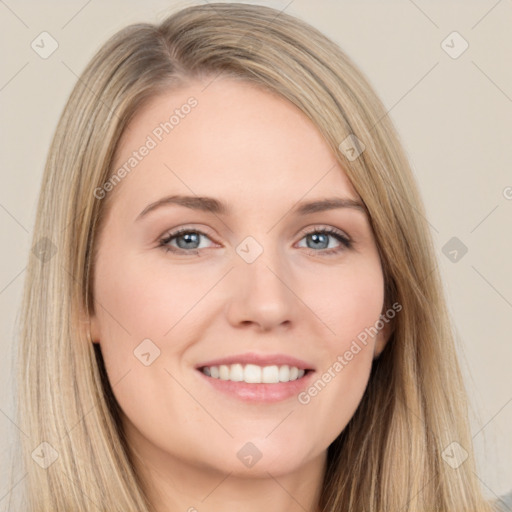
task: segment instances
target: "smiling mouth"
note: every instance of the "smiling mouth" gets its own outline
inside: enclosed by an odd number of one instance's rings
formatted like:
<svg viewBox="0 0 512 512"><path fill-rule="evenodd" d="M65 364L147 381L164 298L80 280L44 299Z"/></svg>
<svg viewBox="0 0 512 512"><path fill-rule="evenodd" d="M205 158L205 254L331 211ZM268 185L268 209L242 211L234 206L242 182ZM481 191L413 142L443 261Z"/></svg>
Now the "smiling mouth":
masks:
<svg viewBox="0 0 512 512"><path fill-rule="evenodd" d="M225 381L238 382L244 382L250 384L271 384L284 383L299 380L312 371L308 369L300 369L296 366L284 365L276 365L262 366L251 364L233 364L229 365L205 366L198 369L208 377Z"/></svg>

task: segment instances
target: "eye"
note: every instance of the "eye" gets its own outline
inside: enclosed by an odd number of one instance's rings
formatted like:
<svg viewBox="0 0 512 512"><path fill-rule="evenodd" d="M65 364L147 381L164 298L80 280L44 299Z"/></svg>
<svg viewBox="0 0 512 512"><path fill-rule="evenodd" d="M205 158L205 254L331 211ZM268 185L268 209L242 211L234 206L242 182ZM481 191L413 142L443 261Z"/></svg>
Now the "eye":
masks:
<svg viewBox="0 0 512 512"><path fill-rule="evenodd" d="M306 249L310 249L310 254L334 255L352 247L352 242L343 232L331 227L315 227L304 234L301 240L311 241L311 244L307 244ZM165 235L159 242L159 246L163 248L167 252L186 255L199 255L199 249L204 249L209 247L201 247L201 242L202 238L211 240L207 234L197 229L185 228L181 228ZM330 240L337 240L338 246L333 248Z"/></svg>
<svg viewBox="0 0 512 512"><path fill-rule="evenodd" d="M205 248L200 246L201 238L203 237L209 239L209 236L201 231L188 228L181 228L173 232L169 233L159 241L159 245L169 252L184 254L199 254L198 248L199 249ZM177 246L170 245L174 242L176 242Z"/></svg>
<svg viewBox="0 0 512 512"><path fill-rule="evenodd" d="M336 229L329 227L322 227L324 228L315 227L306 233L301 240L305 239L312 242L305 248L310 249L321 249L311 251L309 252L315 255L318 253L326 256L337 254L352 247L352 242L344 233ZM333 248L330 244L330 239L334 239L338 242L338 246Z"/></svg>

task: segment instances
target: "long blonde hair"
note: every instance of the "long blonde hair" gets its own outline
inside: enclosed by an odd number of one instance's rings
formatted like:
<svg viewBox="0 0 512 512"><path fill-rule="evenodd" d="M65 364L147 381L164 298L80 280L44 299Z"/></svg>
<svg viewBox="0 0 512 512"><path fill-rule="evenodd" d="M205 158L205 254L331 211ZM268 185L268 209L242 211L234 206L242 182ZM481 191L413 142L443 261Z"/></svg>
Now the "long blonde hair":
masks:
<svg viewBox="0 0 512 512"><path fill-rule="evenodd" d="M118 32L98 51L78 80L63 111L47 159L37 211L33 250L28 264L22 309L18 361L18 425L25 434L20 440L26 477L22 483L27 512L64 512L75 511L143 512L152 510L141 479L136 473L119 421L119 410L97 345L91 343L85 318L96 308L91 286L98 236L111 196L100 201L93 192L111 177L116 147L130 120L155 95L201 78L206 82L220 76L251 82L294 103L320 130L367 209L381 257L385 280L385 308L398 301L403 307L393 321L393 334L381 357L375 361L364 397L352 420L328 449L328 464L318 509L323 512L488 511L492 509L482 496L475 474L465 395L429 229L413 176L392 123L367 80L338 46L309 24L269 7L234 3L215 3L184 8L158 24L134 24ZM348 158L342 142L353 135L365 145L359 158ZM443 450L465 450L469 456L457 469L443 459Z"/></svg>

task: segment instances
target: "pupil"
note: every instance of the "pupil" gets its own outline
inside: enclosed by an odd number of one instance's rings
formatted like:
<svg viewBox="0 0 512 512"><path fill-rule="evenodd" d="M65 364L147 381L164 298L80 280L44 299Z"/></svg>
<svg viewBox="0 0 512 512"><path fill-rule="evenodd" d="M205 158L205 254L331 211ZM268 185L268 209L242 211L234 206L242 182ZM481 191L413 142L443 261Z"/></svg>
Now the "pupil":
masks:
<svg viewBox="0 0 512 512"><path fill-rule="evenodd" d="M318 239L321 237L322 237L325 239L327 239L327 236L324 234L319 234L317 233L315 234L310 235L315 243L319 242L319 240L321 244L323 242ZM324 240L324 244L325 242L327 240ZM327 244L328 246L328 241ZM327 247L322 247L325 248Z"/></svg>
<svg viewBox="0 0 512 512"><path fill-rule="evenodd" d="M188 243L192 242L193 243L197 243L198 241L198 234L196 233L189 233L181 235L178 239L177 239L179 248L191 248L189 246L185 244ZM182 238L185 242L186 243L184 244L180 244L179 242ZM185 247L181 247L181 245L184 245L186 246Z"/></svg>

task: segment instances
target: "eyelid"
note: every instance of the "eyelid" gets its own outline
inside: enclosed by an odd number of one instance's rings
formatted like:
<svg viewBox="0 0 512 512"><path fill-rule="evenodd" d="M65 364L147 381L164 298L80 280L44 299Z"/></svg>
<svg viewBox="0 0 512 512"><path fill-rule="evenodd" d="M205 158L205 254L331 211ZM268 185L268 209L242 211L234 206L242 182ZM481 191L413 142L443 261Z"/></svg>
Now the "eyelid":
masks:
<svg viewBox="0 0 512 512"><path fill-rule="evenodd" d="M302 231L300 235L299 242L305 237L310 234L321 233L325 233L329 236L337 240L341 247L321 250L320 251L316 251L310 248L304 248L308 253L317 256L321 255L326 257L339 255L342 252L353 248L353 239L344 231L329 225L325 225L315 224Z"/></svg>
<svg viewBox="0 0 512 512"><path fill-rule="evenodd" d="M316 251L310 248L302 248L309 252L315 255L323 255L328 256L337 254L345 250L352 248L353 241L347 233L340 229L330 225L314 224L305 228L296 235L300 237L297 243L309 234L324 233L333 238L335 238L342 247L327 249ZM209 229L202 228L198 228L192 225L184 225L168 230L158 238L159 247L163 247L168 251L178 254L191 255L198 255L200 251L211 248L189 249L172 248L168 244L174 239L178 237L182 234L191 232L196 233L207 238L215 244L220 245L215 241L215 237L210 234Z"/></svg>
<svg viewBox="0 0 512 512"><path fill-rule="evenodd" d="M197 233L210 239L214 244L220 244L215 241L215 237L209 232L211 231L206 228L200 227L195 227L192 225L183 225L176 228L172 228L165 231L162 235L157 238L160 243L168 239L172 239L184 233L192 232Z"/></svg>
<svg viewBox="0 0 512 512"><path fill-rule="evenodd" d="M315 224L307 227L299 234L306 235L312 233L324 231L338 234L345 237L349 241L351 238L345 231L330 225Z"/></svg>
<svg viewBox="0 0 512 512"><path fill-rule="evenodd" d="M166 234L175 233L179 231L195 231L202 232L209 235L214 232L209 228L201 224L190 223L192 224L179 224L175 227L170 228L165 230L161 236L165 236Z"/></svg>

